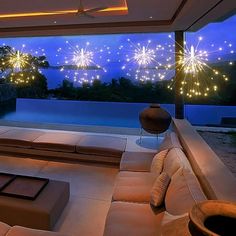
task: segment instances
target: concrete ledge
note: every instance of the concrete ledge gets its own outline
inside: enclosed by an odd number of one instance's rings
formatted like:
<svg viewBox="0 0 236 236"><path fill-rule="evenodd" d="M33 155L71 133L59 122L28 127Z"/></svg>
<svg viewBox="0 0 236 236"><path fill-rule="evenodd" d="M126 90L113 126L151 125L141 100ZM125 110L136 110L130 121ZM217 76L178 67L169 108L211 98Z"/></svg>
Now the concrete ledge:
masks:
<svg viewBox="0 0 236 236"><path fill-rule="evenodd" d="M183 146L187 156L198 179L208 199L216 199L229 201L236 202L236 179L226 166L222 162L219 158L214 152L190 124L187 120L173 119L173 128L178 135Z"/></svg>
<svg viewBox="0 0 236 236"><path fill-rule="evenodd" d="M112 134L133 135L139 135L140 133L140 128L117 127L108 126L82 125L69 124L51 123L30 122L11 121L1 120L0 121L0 125L3 126L19 127L24 128L42 129L59 130L67 131L82 132L101 133ZM153 135L143 131L143 135L146 136L148 135L153 136Z"/></svg>

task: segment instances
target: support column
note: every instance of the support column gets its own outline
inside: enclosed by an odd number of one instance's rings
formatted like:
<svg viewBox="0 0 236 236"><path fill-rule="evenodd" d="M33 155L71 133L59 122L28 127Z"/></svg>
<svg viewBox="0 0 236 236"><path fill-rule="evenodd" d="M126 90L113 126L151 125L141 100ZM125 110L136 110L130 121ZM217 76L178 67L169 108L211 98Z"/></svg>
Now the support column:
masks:
<svg viewBox="0 0 236 236"><path fill-rule="evenodd" d="M184 32L182 31L176 31L175 34L175 89L175 118L180 119L184 119L184 103L183 96L184 95L180 94L181 82L184 78L184 72L181 68L180 61L184 54Z"/></svg>

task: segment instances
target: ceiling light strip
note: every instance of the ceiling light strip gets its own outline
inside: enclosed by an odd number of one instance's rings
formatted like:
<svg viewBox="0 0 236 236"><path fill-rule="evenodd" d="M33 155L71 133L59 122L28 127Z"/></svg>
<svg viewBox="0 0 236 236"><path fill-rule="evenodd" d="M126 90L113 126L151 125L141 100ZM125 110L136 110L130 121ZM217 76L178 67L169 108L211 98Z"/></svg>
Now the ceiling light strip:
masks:
<svg viewBox="0 0 236 236"><path fill-rule="evenodd" d="M0 18L13 18L30 17L45 16L58 15L73 14L77 13L78 10L77 9L73 9L71 10L58 11L46 12L34 12L24 13L6 14L2 14L1 13ZM108 8L98 11L99 12L108 12L123 11L127 12L128 10L127 6L123 7L112 7ZM87 10L86 8L85 10Z"/></svg>

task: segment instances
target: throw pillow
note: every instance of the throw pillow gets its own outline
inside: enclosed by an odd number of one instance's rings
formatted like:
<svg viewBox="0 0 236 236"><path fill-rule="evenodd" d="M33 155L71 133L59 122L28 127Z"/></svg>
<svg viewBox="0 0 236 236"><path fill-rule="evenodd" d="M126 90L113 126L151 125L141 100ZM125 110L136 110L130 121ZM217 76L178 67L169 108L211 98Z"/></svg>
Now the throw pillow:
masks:
<svg viewBox="0 0 236 236"><path fill-rule="evenodd" d="M171 178L169 177L167 173L164 172L159 175L154 183L154 184L151 191L150 200L150 204L156 207L161 206L164 201L165 195L168 188L168 186L170 182Z"/></svg>
<svg viewBox="0 0 236 236"><path fill-rule="evenodd" d="M152 162L150 170L153 173L160 174L162 172L164 163L164 160L168 152L168 149L161 151L156 154L153 159Z"/></svg>

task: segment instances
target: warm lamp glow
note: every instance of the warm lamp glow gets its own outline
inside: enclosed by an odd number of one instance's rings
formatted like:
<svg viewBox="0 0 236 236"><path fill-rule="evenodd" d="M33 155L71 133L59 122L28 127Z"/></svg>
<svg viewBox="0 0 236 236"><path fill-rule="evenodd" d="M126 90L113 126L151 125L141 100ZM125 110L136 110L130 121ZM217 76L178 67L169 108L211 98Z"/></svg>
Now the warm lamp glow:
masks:
<svg viewBox="0 0 236 236"><path fill-rule="evenodd" d="M0 18L13 18L30 17L45 16L58 15L75 14L77 13L78 9L71 9L67 10L59 11L41 12L28 12L22 13L6 14L2 14L1 13ZM112 7L108 8L98 11L98 13L115 12L120 12L127 13L128 9L126 5L125 6L117 7ZM84 9L87 10L89 9Z"/></svg>
<svg viewBox="0 0 236 236"><path fill-rule="evenodd" d="M8 62L14 69L19 70L23 69L27 64L28 59L28 55L23 53L18 50L14 52L10 57Z"/></svg>
<svg viewBox="0 0 236 236"><path fill-rule="evenodd" d="M186 96L190 98L198 96L202 96L206 97L212 92L218 91L218 87L216 83L218 83L221 81L228 81L228 77L223 73L211 67L209 56L211 56L221 51L226 50L232 47L232 44L225 42L225 47L217 47L217 49L212 51L208 50L201 50L198 48L203 38L199 36L198 41L196 46L191 45L189 49L185 41L185 46L183 49L183 54L177 53L179 57L179 61L177 61L177 73L183 70L184 74L184 78L181 82L181 85L179 93ZM175 81L173 79L172 82L168 87L169 89L173 90ZM221 61L221 57L217 57L217 61ZM233 50L231 50L229 54L233 54ZM228 65L232 65L232 62L229 62ZM210 47L214 48L214 44Z"/></svg>

